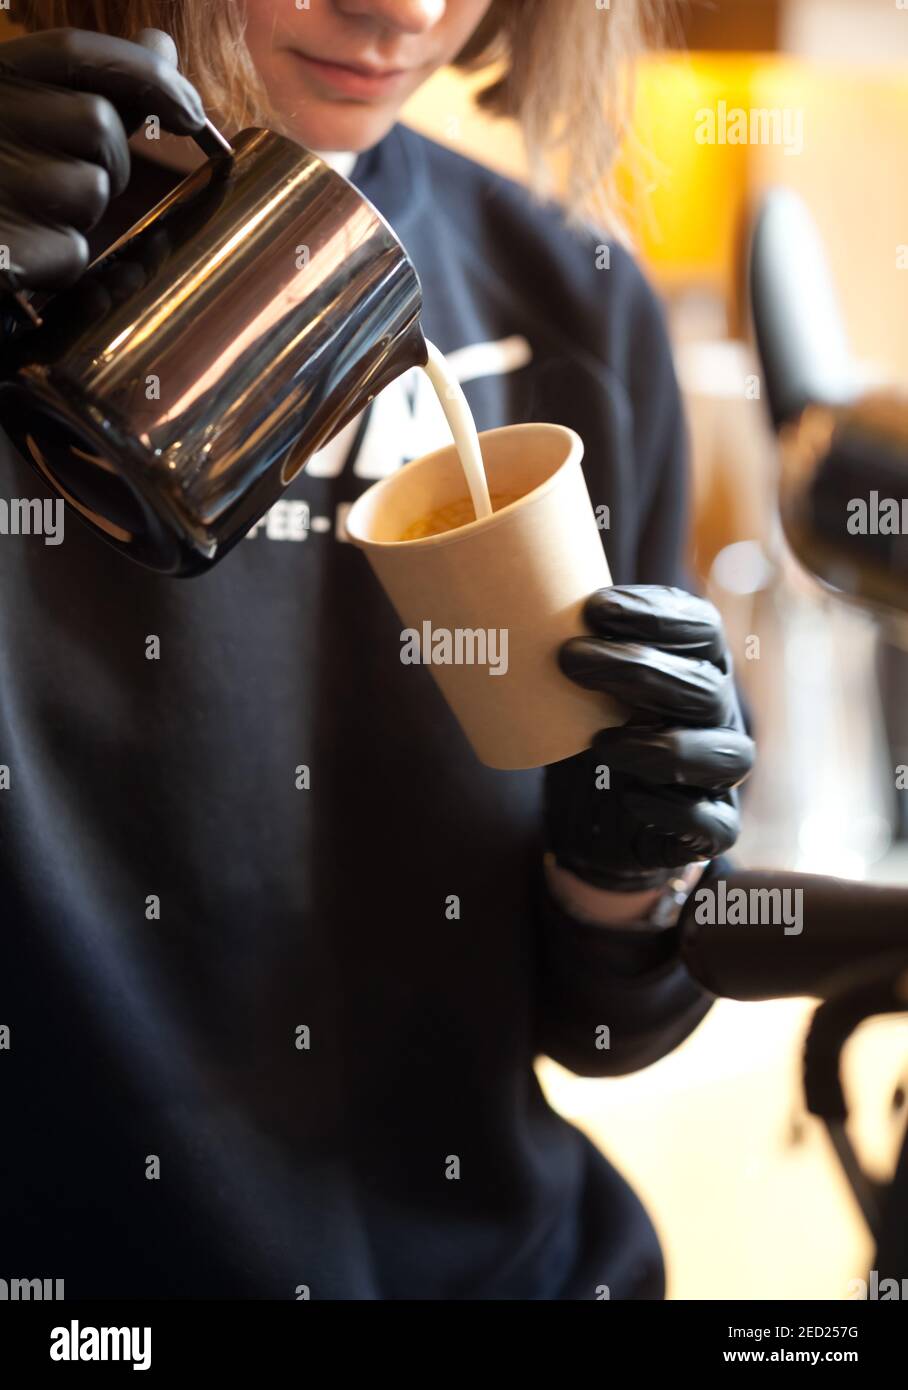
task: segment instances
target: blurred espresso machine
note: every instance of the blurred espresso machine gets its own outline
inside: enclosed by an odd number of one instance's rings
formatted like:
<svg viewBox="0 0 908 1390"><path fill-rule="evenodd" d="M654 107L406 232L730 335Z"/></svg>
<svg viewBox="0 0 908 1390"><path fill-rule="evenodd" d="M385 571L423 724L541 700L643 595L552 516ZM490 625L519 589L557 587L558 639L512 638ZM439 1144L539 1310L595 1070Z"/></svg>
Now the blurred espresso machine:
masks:
<svg viewBox="0 0 908 1390"><path fill-rule="evenodd" d="M861 394L851 371L847 340L820 238L804 204L795 194L781 189L765 199L754 228L748 271L753 327L780 455L779 512L784 535L795 557L831 594L869 610L880 625L882 685L893 765L908 764L908 393L897 390ZM803 933L786 937L769 925L699 925L690 900L681 918L682 950L689 971L714 994L746 1001L808 995L819 999L804 1046L803 1071L807 1109L821 1119L877 1246L874 1265L880 1279L908 1279L908 1138L906 1134L892 1183L880 1183L865 1172L847 1131L848 1104L840 1073L844 1045L865 1018L908 1013L908 889L807 874L752 870L728 875L725 888L799 890L803 895ZM908 835L907 791L900 794L903 837Z"/></svg>

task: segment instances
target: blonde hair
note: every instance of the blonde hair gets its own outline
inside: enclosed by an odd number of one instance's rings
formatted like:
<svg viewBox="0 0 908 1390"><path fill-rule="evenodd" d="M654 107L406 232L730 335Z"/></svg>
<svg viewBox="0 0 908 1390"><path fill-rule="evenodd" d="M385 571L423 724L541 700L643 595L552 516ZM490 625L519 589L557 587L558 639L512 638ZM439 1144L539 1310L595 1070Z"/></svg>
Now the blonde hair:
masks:
<svg viewBox="0 0 908 1390"><path fill-rule="evenodd" d="M543 196L550 192L552 155L564 161L563 186L567 211L573 219L620 231L611 175L617 150L625 131L631 102L633 61L661 15L663 0L517 0L492 0L491 8L455 62L466 71L494 70L478 98L479 107L492 114L515 119L523 133L534 191ZM92 29L131 39L143 27L162 28L174 37L183 70L228 130L279 123L245 45L242 0L13 0L12 18L30 30L69 27Z"/></svg>

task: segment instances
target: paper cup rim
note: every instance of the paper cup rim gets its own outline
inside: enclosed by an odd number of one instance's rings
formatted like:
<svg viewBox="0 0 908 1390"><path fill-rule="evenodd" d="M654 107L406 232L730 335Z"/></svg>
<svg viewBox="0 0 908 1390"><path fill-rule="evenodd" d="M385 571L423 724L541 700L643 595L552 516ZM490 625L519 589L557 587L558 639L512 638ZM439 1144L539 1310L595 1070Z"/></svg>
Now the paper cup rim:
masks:
<svg viewBox="0 0 908 1390"><path fill-rule="evenodd" d="M564 457L555 470L545 481L513 502L497 510L489 517L479 518L447 532L411 540L379 540L360 534L354 534L355 514L367 498L373 499L377 493L400 485L399 480L406 470L430 465L443 455L457 451L453 442L404 465L388 477L375 483L354 502L344 522L349 540L358 547L380 550L430 548L458 543L503 523L516 510L543 498L556 486L561 473L568 464L583 457L584 445L581 436L568 426L544 422L524 422L519 424L499 427L479 433L480 442L499 435L543 431L561 435L567 447Z"/></svg>

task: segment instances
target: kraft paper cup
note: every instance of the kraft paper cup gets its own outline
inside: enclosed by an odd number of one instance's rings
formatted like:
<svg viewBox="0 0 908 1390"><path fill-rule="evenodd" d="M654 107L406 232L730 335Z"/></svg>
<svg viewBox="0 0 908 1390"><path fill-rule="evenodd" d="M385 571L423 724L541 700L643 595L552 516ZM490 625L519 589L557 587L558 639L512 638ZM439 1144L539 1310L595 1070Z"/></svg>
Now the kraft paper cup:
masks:
<svg viewBox="0 0 908 1390"><path fill-rule="evenodd" d="M582 690L559 671L556 652L565 639L588 631L580 614L591 592L612 582L582 470L583 442L575 432L553 424L526 424L489 431L479 436L491 493L515 494L519 499L489 517L436 536L402 542L401 537L414 522L469 495L464 474L453 445L408 464L361 496L347 515L348 538L363 551L396 610L404 629L417 636L421 661L435 678L479 759L489 767L506 770L527 769L562 760L587 748L598 729L623 722L626 716L607 696ZM494 657L502 671L507 652L506 674L492 674ZM429 657L455 657L450 665ZM415 643L408 638L406 649L412 658Z"/></svg>

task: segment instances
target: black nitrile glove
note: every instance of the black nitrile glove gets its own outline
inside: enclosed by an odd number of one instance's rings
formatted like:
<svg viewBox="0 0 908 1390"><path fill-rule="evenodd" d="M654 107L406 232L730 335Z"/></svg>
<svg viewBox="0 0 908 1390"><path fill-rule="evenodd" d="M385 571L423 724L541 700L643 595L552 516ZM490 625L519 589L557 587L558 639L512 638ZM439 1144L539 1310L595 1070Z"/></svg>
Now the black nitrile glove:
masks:
<svg viewBox="0 0 908 1390"><path fill-rule="evenodd" d="M7 248L8 268L25 288L48 290L68 285L86 266L89 252L84 233L102 217L110 199L125 189L131 169L127 135L148 115L157 114L164 128L179 134L198 133L205 121L204 111L197 91L160 52L108 35L74 29L59 29L0 43L0 247Z"/></svg>
<svg viewBox="0 0 908 1390"><path fill-rule="evenodd" d="M559 865L599 888L632 892L660 886L681 866L715 857L733 845L740 831L736 787L751 771L755 747L745 732L719 615L713 605L679 589L657 586L627 586L597 590L585 605L584 617L594 634L570 639L558 652L562 672L584 687L612 695L631 715L626 726L601 730L588 751L545 769L547 842Z"/></svg>

